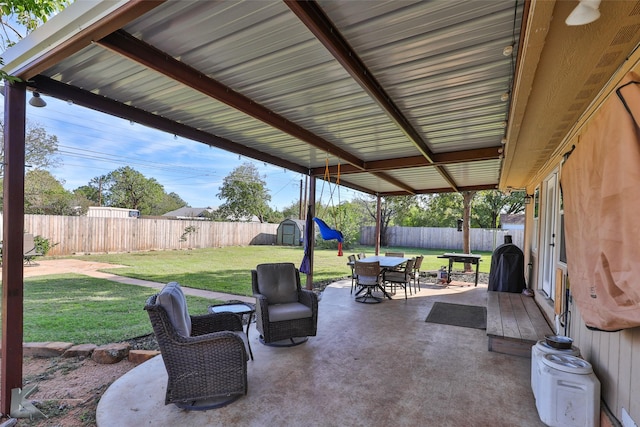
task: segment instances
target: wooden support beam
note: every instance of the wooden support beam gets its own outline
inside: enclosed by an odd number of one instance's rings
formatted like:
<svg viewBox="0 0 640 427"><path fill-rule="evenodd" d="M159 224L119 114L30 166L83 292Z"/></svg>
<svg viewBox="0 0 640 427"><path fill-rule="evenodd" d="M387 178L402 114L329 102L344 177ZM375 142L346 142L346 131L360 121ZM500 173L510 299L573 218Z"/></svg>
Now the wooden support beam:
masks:
<svg viewBox="0 0 640 427"><path fill-rule="evenodd" d="M363 168L364 161L309 131L295 124L284 117L241 94L167 54L123 31L118 31L98 41L97 44L159 73L173 80L202 93L263 122L287 134L316 147L357 167Z"/></svg>
<svg viewBox="0 0 640 427"><path fill-rule="evenodd" d="M502 146L495 146L486 148L463 150L434 154L434 162L430 162L422 156L416 156L390 159L366 162L364 171L369 172L394 170L406 168L437 166L475 161L492 160L498 159L502 151ZM341 165L340 170L341 175L345 175L357 173L362 173L363 171L350 165ZM311 169L312 176L323 176L325 172L325 167L320 167ZM329 166L329 173L333 175L337 174L337 165L333 166Z"/></svg>
<svg viewBox="0 0 640 427"><path fill-rule="evenodd" d="M320 6L314 1L285 0L286 4L307 27L352 77L385 112L388 116L431 164L433 160L433 154L424 138L409 121L368 68L351 47L345 38L326 15ZM443 178L451 185L453 189L457 191L457 184L444 168L436 166L436 168Z"/></svg>
<svg viewBox="0 0 640 427"><path fill-rule="evenodd" d="M4 142L3 214L2 283L2 345L0 366L1 411L3 415L9 415L11 407L11 393L13 388L22 388L23 330L23 260L24 206L25 143L26 86L22 83L5 83L4 102Z"/></svg>

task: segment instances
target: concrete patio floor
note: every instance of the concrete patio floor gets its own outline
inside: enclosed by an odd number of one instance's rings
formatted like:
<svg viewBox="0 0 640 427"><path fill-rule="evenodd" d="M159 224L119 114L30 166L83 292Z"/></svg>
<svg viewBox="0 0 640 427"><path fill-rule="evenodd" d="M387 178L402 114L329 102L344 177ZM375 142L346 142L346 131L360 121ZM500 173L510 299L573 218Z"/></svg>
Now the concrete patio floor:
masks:
<svg viewBox="0 0 640 427"><path fill-rule="evenodd" d="M350 292L350 279L331 284L323 293L319 306L318 335L299 347L273 348L260 344L254 323L249 333L255 360L248 362L248 393L227 407L206 411L184 411L173 405L164 405L166 374L161 357L157 357L135 368L113 383L103 396L97 408L98 427L155 426L474 426L545 426L539 419L530 385L530 359L488 352L486 331L424 322L433 304L438 301L472 305L486 305L487 285L442 287L435 285L423 285L423 290L405 301L400 295L379 304L368 305L355 302Z"/></svg>

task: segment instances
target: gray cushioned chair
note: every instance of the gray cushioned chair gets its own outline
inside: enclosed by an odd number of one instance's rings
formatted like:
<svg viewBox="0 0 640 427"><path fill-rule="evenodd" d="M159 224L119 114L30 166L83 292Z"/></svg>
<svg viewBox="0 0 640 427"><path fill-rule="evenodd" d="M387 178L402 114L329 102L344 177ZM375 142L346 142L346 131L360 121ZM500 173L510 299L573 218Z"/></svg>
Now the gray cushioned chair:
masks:
<svg viewBox="0 0 640 427"><path fill-rule="evenodd" d="M170 282L159 293L149 297L144 308L148 313L162 356L168 375L165 404L173 403L181 408L198 410L215 408L226 405L247 393L247 345L246 336L242 328L242 320L237 314L223 313L189 316L185 297L178 282Z"/></svg>
<svg viewBox="0 0 640 427"><path fill-rule="evenodd" d="M374 295L372 292L379 289L384 295L384 289L381 287L380 280L381 269L378 261L372 262L364 262L356 261L355 264L354 274L356 275L356 287L360 288L356 293L356 302L371 304L381 302L383 298Z"/></svg>
<svg viewBox="0 0 640 427"><path fill-rule="evenodd" d="M407 299L407 286L411 293L411 282L413 274L413 267L416 259L409 259L402 270L395 270L385 271L383 274L383 281L386 287L387 283L391 285L393 291L391 292L395 293L395 287L398 285L404 288L405 294L405 299Z"/></svg>
<svg viewBox="0 0 640 427"><path fill-rule="evenodd" d="M317 328L318 304L317 295L312 291L301 288L299 272L292 263L271 263L258 265L252 272L252 286L254 295L256 299L256 327L261 336L261 343L277 346L289 346L301 344L306 341L308 336L315 336Z"/></svg>

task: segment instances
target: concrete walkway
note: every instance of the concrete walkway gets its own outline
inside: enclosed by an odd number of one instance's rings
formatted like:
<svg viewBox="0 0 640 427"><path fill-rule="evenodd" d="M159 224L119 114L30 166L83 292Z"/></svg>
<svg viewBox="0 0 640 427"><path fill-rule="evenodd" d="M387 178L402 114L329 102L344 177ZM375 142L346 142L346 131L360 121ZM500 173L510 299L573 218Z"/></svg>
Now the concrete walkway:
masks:
<svg viewBox="0 0 640 427"><path fill-rule="evenodd" d="M150 288L160 291L165 284L161 283L132 278L117 275L113 273L101 272L100 270L119 268L125 266L75 259L59 259L55 260L40 260L36 265L24 267L24 277L31 277L58 274L63 274L74 273L130 285L141 286ZM184 294L225 301L232 300L237 300L254 303L256 298L230 294L197 289L183 287Z"/></svg>

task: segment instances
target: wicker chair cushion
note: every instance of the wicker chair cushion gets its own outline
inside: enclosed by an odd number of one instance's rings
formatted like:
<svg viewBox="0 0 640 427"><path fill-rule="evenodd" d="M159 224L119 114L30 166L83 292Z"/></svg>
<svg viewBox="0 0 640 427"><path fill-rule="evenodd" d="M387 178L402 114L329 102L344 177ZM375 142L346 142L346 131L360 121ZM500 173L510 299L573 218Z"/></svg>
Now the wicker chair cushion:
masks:
<svg viewBox="0 0 640 427"><path fill-rule="evenodd" d="M261 264L256 267L260 294L265 296L269 304L283 304L297 302L298 300L296 273L294 264L290 263L280 263L276 264Z"/></svg>
<svg viewBox="0 0 640 427"><path fill-rule="evenodd" d="M177 333L185 337L189 337L191 334L191 319L187 309L186 300L180 286L177 282L170 282L165 286L157 296L156 303L162 307L166 311L169 318Z"/></svg>
<svg viewBox="0 0 640 427"><path fill-rule="evenodd" d="M269 305L269 322L275 322L292 320L312 317L313 313L311 308L301 303L295 302L291 303Z"/></svg>
<svg viewBox="0 0 640 427"><path fill-rule="evenodd" d="M359 275L361 276L357 276L359 286L360 285L374 285L378 283L378 277L376 276L365 276Z"/></svg>
<svg viewBox="0 0 640 427"><path fill-rule="evenodd" d="M400 272L388 272L384 275L384 279L388 281L402 282L408 280L408 276L406 275L404 271Z"/></svg>

